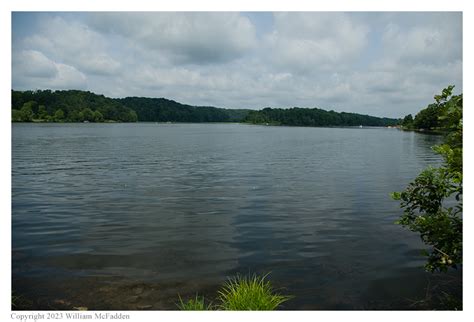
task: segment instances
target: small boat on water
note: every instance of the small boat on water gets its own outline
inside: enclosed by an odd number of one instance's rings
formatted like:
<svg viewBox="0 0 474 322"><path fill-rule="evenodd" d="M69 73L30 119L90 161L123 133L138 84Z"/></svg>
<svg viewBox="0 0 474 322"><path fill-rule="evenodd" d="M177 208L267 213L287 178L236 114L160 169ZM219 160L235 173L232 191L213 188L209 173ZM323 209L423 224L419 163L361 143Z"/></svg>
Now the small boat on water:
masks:
<svg viewBox="0 0 474 322"><path fill-rule="evenodd" d="M359 125L359 128L363 128L363 126L361 125Z"/></svg>

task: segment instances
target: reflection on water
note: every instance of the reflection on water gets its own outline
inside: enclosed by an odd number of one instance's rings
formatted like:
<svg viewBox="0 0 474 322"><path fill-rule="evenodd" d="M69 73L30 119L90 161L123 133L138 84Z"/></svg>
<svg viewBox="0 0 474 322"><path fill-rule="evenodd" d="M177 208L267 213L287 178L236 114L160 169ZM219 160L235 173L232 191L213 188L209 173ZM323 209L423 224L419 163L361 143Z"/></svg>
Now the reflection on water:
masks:
<svg viewBox="0 0 474 322"><path fill-rule="evenodd" d="M393 224L400 212L398 204L390 199L389 192L402 190L425 166L438 164L439 159L429 148L440 141L439 137L389 129L268 127L230 124L17 124L13 124L12 190L13 280L28 280L32 288L36 279L106 276L160 284L192 283L195 292L209 285L217 285L230 275L250 272L265 273L271 271L271 279L296 297L287 307L295 309L366 308L372 300L383 301L379 288L373 286L382 281L398 281L419 270L425 260L418 254L422 246L417 236ZM383 294L409 294L421 290L415 283L391 283Z"/></svg>

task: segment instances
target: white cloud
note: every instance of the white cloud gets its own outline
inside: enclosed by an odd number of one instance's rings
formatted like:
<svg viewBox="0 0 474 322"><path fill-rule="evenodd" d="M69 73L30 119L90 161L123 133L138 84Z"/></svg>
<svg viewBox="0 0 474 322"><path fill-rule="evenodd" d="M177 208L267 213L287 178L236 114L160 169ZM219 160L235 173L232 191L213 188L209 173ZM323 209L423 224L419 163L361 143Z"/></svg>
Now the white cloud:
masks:
<svg viewBox="0 0 474 322"><path fill-rule="evenodd" d="M179 63L194 63L199 64L206 63L227 62L240 57L256 45L255 28L247 18L235 13L189 13L126 13L122 14L108 13L93 14L90 19L93 26L101 32L107 32L119 35L143 47L166 55L171 61Z"/></svg>
<svg viewBox="0 0 474 322"><path fill-rule="evenodd" d="M84 72L99 75L110 75L117 71L121 64L111 57L107 52L106 44L107 40L100 34L90 29L87 25L74 21L67 21L61 17L57 17L47 18L43 20L38 31L32 35L24 39L23 47L30 48L39 50L67 64L74 66Z"/></svg>
<svg viewBox="0 0 474 322"><path fill-rule="evenodd" d="M86 88L86 76L75 68L71 66L64 64L58 63L57 65L58 73L56 77L50 81L50 86L57 89L81 88L82 89Z"/></svg>
<svg viewBox="0 0 474 322"><path fill-rule="evenodd" d="M13 68L15 71L14 75L19 74L26 76L45 78L55 77L58 71L56 65L43 54L41 52L34 50L24 50L13 56Z"/></svg>
<svg viewBox="0 0 474 322"><path fill-rule="evenodd" d="M444 23L441 20L436 26L418 26L405 30L398 25L394 24L388 24L382 38L385 52L385 59L389 58L394 61L404 61L409 63L438 64L461 58L462 52L462 36L459 25L455 23Z"/></svg>
<svg viewBox="0 0 474 322"><path fill-rule="evenodd" d="M17 84L20 88L25 89L85 89L87 84L85 75L72 66L60 63L56 63L47 57L41 52L33 50L23 50L13 54L13 70L15 71L12 76L13 84Z"/></svg>
<svg viewBox="0 0 474 322"><path fill-rule="evenodd" d="M358 57L367 44L367 38L368 28L363 24L354 22L346 13L275 13L275 29L267 38L268 54L277 65L299 72L316 71L334 68L349 64Z"/></svg>

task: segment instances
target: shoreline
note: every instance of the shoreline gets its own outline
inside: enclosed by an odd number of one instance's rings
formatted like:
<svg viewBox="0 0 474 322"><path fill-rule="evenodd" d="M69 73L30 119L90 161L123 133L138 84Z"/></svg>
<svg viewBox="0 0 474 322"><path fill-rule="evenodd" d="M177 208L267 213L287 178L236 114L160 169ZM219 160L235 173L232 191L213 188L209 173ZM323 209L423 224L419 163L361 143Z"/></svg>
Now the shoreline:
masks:
<svg viewBox="0 0 474 322"><path fill-rule="evenodd" d="M12 298L16 298L12 311L23 311L28 310L41 311L45 310L62 311L88 310L95 311L134 311L139 310L162 311L177 311L180 296L183 300L196 297L196 293L214 303L217 292L221 287L223 280L217 279L210 281L195 280L179 281L148 281L136 278L129 278L122 276L92 276L46 277L25 277L12 279ZM437 293L444 291L445 287L452 288L456 294L460 291L459 287L462 283L462 269L445 274L439 273L433 275L418 268L413 268L405 273L405 278L418 281L416 289L410 289L408 294L404 292L389 294L386 298L368 297L363 292L360 298L342 298L336 295L331 295L322 302L318 302L319 293L323 293L339 284L327 285L324 289L315 290L310 294L296 296L284 304L279 310L333 310L341 306L348 310L427 310L442 309L435 300ZM382 287L390 285L395 281L390 277L380 279L374 279L372 287ZM434 287L429 295L434 302L428 303L415 300L426 296L426 288L435 285L443 286L438 290ZM282 287L278 280L274 280L277 289L284 289L288 293L292 293L291 287ZM462 293L458 294L462 300Z"/></svg>
<svg viewBox="0 0 474 322"><path fill-rule="evenodd" d="M111 121L107 122L46 122L42 121L22 122L16 122L12 121L11 124L150 124L169 125L192 124L223 124L246 125L252 126L273 127L278 127L301 128L329 128L352 129L391 129L402 130L401 128L394 126L374 126L364 125L361 127L357 125L353 126L336 125L330 126L319 126L297 125L271 124L257 124L246 122L158 122L148 121L126 122Z"/></svg>

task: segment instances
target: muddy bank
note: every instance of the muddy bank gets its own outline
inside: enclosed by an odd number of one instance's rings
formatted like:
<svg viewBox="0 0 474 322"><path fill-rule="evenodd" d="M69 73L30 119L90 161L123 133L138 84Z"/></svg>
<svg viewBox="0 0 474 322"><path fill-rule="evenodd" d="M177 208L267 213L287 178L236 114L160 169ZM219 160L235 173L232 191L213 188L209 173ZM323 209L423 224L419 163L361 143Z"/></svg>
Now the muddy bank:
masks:
<svg viewBox="0 0 474 322"><path fill-rule="evenodd" d="M12 310L135 310L176 310L180 295L184 299L195 296L197 290L207 298L212 299L220 285L199 285L191 283L149 283L121 278L107 277L75 277L64 279L52 279L48 277L47 281L36 278L24 278L12 281L13 297Z"/></svg>
<svg viewBox="0 0 474 322"><path fill-rule="evenodd" d="M14 292L12 298L14 304L11 310L177 310L179 296L185 300L193 297L198 294L215 303L217 292L223 281L208 281L197 279L192 282L164 281L157 282L119 277L104 276L60 277L48 278L33 277L14 279L12 285ZM458 271L445 274L421 274L417 270L418 274L406 275L404 284L397 278L387 278L376 280L368 286L366 291L361 291L357 298L341 291L341 281L322 286L318 290L309 288L280 307L279 310L447 310L462 309L462 272ZM293 295L297 292L288 288L281 288L274 282L274 286L284 294ZM405 284L413 285L409 292L402 286Z"/></svg>

